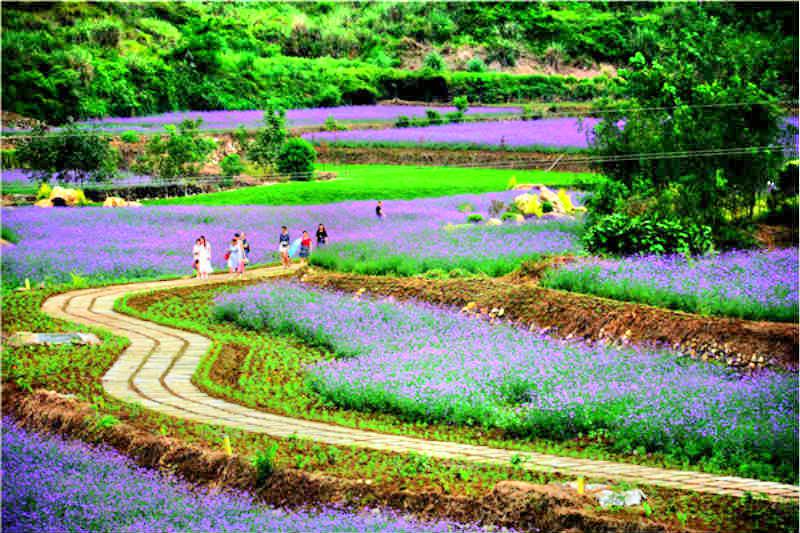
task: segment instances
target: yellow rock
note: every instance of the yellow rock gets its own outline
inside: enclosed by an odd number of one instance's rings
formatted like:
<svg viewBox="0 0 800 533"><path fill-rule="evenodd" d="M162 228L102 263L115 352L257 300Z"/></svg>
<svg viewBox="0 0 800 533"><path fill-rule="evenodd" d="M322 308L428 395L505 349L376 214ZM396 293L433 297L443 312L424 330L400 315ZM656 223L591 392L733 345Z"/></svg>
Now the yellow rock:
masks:
<svg viewBox="0 0 800 533"><path fill-rule="evenodd" d="M111 207L109 208L118 207L124 207L128 205L128 203L125 199L118 197L107 197L103 203L103 207Z"/></svg>
<svg viewBox="0 0 800 533"><path fill-rule="evenodd" d="M81 191L77 189L66 188L59 186L55 186L52 190L49 198L52 203L55 199L60 199L68 206L73 206L78 204L81 195Z"/></svg>
<svg viewBox="0 0 800 533"><path fill-rule="evenodd" d="M35 206L43 208L50 208L54 206L49 198L45 198L38 201L34 204Z"/></svg>

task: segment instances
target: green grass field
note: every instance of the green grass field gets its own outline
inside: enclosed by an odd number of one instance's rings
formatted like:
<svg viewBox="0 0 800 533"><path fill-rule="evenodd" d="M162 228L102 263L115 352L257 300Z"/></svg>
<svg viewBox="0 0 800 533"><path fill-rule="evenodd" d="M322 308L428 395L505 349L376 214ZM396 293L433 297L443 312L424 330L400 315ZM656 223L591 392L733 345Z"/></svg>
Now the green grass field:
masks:
<svg viewBox="0 0 800 533"><path fill-rule="evenodd" d="M349 200L408 199L505 190L512 175L520 183L538 183L554 187L590 187L602 180L598 175L587 173L478 168L401 166L393 165L325 165L323 170L336 172L339 176L336 180L315 182L292 182L244 188L235 190L151 201L150 204L235 205L245 204L260 205L288 205L321 204Z"/></svg>

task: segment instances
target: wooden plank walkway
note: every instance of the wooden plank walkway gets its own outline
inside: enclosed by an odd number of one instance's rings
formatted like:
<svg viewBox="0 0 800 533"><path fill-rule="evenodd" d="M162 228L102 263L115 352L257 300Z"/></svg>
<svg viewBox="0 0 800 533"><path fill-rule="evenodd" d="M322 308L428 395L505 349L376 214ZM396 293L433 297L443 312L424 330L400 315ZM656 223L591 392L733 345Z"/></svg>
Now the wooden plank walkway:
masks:
<svg viewBox="0 0 800 533"><path fill-rule="evenodd" d="M515 454L523 457L522 467L537 471L554 472L608 481L624 481L713 494L739 496L747 492L764 496L773 500L800 500L800 487L751 479L658 468L622 463L517 451L379 433L271 414L212 397L192 384L191 377L212 343L204 336L156 324L113 311L114 301L128 293L185 287L207 283L223 283L234 279L229 275L218 275L205 282L191 279L136 283L73 291L51 297L43 305L43 310L51 316L76 323L105 329L130 339L131 343L101 380L108 395L129 402L137 402L151 410L201 423L233 427L279 437L297 436L333 445L354 445L366 448L404 453L415 452L433 457L496 464L508 464ZM287 274L282 267L252 269L245 275L246 279L268 278Z"/></svg>

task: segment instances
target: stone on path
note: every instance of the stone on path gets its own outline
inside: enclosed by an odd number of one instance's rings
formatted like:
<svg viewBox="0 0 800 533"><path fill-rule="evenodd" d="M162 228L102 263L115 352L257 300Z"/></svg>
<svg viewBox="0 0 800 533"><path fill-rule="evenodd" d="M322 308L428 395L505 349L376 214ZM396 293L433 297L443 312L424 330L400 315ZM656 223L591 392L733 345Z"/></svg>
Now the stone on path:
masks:
<svg viewBox="0 0 800 533"><path fill-rule="evenodd" d="M70 332L64 333L45 333L17 332L10 336L8 343L12 346L37 345L53 345L64 344L87 345L98 345L102 343L96 335L89 333Z"/></svg>

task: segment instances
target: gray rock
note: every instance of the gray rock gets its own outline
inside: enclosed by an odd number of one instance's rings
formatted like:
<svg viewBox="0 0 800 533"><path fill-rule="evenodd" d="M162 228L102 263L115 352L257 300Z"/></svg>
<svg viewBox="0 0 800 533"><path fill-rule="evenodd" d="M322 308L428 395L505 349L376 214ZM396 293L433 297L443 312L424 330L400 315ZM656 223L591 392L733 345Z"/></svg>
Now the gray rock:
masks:
<svg viewBox="0 0 800 533"><path fill-rule="evenodd" d="M70 332L64 333L41 333L19 332L12 335L8 341L10 346L39 345L58 345L63 344L86 345L98 345L102 343L96 335L89 333Z"/></svg>

